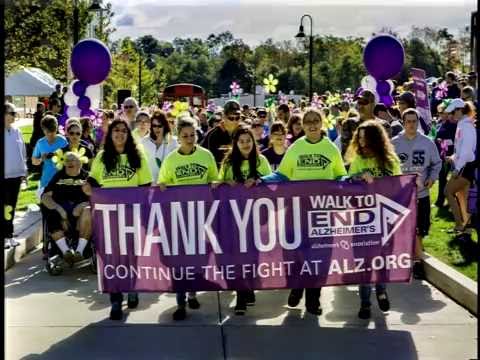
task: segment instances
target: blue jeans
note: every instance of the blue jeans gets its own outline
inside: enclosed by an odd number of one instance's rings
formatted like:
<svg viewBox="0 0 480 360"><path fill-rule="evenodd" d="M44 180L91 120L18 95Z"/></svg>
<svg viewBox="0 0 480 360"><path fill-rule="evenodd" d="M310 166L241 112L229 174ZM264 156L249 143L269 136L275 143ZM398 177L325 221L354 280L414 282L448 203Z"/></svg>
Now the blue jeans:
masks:
<svg viewBox="0 0 480 360"><path fill-rule="evenodd" d="M177 292L176 295L177 306L183 306L183 308L186 304L186 292ZM195 298L196 296L196 292L188 292L188 297L191 298Z"/></svg>
<svg viewBox="0 0 480 360"><path fill-rule="evenodd" d="M359 293L361 301L361 306L363 306L367 307L371 306L370 298L372 289L372 285L368 284L360 284L359 287ZM379 284L375 284L376 292L378 294L385 293L386 291L386 284L380 283Z"/></svg>

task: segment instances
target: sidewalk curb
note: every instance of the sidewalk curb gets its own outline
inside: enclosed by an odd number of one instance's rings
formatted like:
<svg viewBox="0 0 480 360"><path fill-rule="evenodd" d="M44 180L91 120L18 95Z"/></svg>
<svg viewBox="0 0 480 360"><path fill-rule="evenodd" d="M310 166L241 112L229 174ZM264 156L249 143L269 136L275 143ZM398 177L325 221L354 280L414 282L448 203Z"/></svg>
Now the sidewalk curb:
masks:
<svg viewBox="0 0 480 360"><path fill-rule="evenodd" d="M424 265L426 280L450 297L463 307L470 311L473 315L477 316L478 312L477 295L478 297L478 288L477 283L456 270L437 259L426 253L421 257Z"/></svg>
<svg viewBox="0 0 480 360"><path fill-rule="evenodd" d="M22 231L15 239L21 244L13 248L4 250L4 272L12 267L30 252L38 247L38 246L42 241L42 222L40 218L27 228Z"/></svg>

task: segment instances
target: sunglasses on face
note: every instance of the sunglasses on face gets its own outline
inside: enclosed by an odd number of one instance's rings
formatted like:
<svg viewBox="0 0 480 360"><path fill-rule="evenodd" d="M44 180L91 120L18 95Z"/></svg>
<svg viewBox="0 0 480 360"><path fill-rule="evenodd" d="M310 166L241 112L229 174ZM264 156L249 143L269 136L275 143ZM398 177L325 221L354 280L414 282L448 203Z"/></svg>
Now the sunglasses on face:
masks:
<svg viewBox="0 0 480 360"><path fill-rule="evenodd" d="M154 128L163 128L163 124L152 124L151 127Z"/></svg>
<svg viewBox="0 0 480 360"><path fill-rule="evenodd" d="M132 105L126 105L125 104L124 109L132 109L135 107Z"/></svg>
<svg viewBox="0 0 480 360"><path fill-rule="evenodd" d="M69 132L68 134L71 136L81 136L81 133L79 132Z"/></svg>
<svg viewBox="0 0 480 360"><path fill-rule="evenodd" d="M262 118L266 118L267 116L267 114L261 113L263 114L258 114L258 117Z"/></svg>
<svg viewBox="0 0 480 360"><path fill-rule="evenodd" d="M239 115L235 116L229 115L231 116L226 117L231 121L238 121L240 120L240 116Z"/></svg>
<svg viewBox="0 0 480 360"><path fill-rule="evenodd" d="M369 103L369 101L367 100L358 100L358 104L361 105L368 105Z"/></svg>

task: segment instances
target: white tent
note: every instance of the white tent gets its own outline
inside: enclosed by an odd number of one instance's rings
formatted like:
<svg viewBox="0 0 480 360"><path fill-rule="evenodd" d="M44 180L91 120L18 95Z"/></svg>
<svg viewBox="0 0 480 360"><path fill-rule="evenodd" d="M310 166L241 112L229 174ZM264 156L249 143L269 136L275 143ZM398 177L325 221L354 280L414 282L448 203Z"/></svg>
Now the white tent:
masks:
<svg viewBox="0 0 480 360"><path fill-rule="evenodd" d="M14 96L50 96L53 91L55 91L55 85L59 83L49 74L38 68L31 67L29 68L23 68L7 77L5 83L5 95Z"/></svg>

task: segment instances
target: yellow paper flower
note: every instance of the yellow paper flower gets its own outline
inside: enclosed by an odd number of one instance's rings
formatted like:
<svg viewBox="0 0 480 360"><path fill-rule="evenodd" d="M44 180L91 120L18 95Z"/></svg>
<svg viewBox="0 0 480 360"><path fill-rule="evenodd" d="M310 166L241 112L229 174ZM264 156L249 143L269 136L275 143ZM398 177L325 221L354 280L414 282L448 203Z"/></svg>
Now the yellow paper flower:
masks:
<svg viewBox="0 0 480 360"><path fill-rule="evenodd" d="M333 115L329 114L325 119L325 120L323 123L323 129L326 130L331 130L335 127L336 123L336 119Z"/></svg>
<svg viewBox="0 0 480 360"><path fill-rule="evenodd" d="M11 220L13 216L12 217L13 207L9 205L5 205L7 206L4 206L4 217L6 221Z"/></svg>
<svg viewBox="0 0 480 360"><path fill-rule="evenodd" d="M65 160L65 155L62 149L59 149L55 151L55 154L52 158L52 160L58 170L60 170L63 168Z"/></svg>
<svg viewBox="0 0 480 360"><path fill-rule="evenodd" d="M173 104L173 108L171 111L173 116L178 117L186 113L188 113L189 108L189 104L187 102L175 101Z"/></svg>
<svg viewBox="0 0 480 360"><path fill-rule="evenodd" d="M87 164L89 160L87 156L85 156L86 152L85 148L83 147L79 148L74 148L70 151L77 154L78 154L80 161L83 164Z"/></svg>
<svg viewBox="0 0 480 360"><path fill-rule="evenodd" d="M340 94L336 93L334 95L330 94L327 98L326 100L326 104L329 106L333 105L338 104L342 101Z"/></svg>
<svg viewBox="0 0 480 360"><path fill-rule="evenodd" d="M276 92L276 87L278 84L278 79L275 79L272 74L269 74L268 77L263 80L265 92L272 93Z"/></svg>

